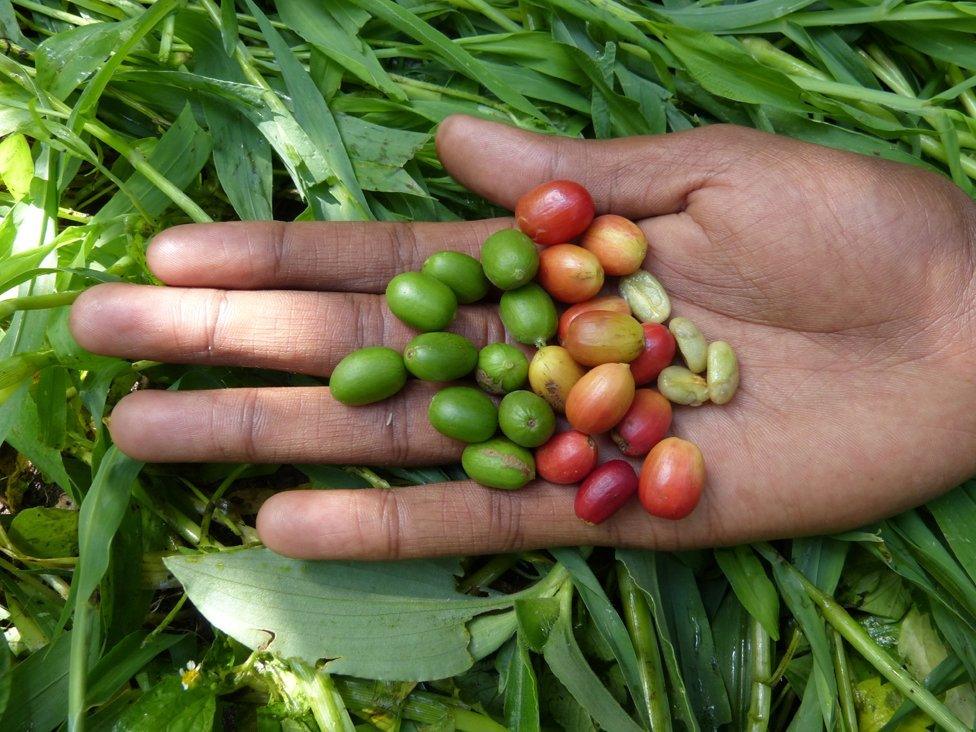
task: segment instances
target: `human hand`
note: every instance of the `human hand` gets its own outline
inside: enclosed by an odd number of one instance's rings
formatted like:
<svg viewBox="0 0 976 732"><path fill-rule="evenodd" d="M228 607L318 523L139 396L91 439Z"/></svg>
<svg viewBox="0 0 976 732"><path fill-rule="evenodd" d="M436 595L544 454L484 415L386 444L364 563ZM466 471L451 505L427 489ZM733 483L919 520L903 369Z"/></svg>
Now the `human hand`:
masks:
<svg viewBox="0 0 976 732"><path fill-rule="evenodd" d="M546 179L573 178L592 191L599 212L613 212L638 221L651 243L646 265L671 294L674 314L691 317L707 336L732 342L741 360L742 386L730 405L675 409L674 432L701 446L709 473L701 503L689 518L673 523L646 515L636 500L599 527L582 523L573 514L573 488L539 483L511 493L462 482L389 490L290 491L273 496L260 511L257 530L270 548L292 556L367 559L496 552L574 544L681 549L852 528L923 502L976 472L976 267L974 206L964 194L939 176L910 167L734 127L716 126L663 136L591 142L541 136L470 118L453 116L441 125L437 146L446 169L467 188L511 210L520 194ZM403 347L413 334L389 313L380 294L394 273L418 268L429 253L450 247L476 254L485 236L507 224L502 219L465 223L391 225L375 223L248 223L180 226L161 233L149 248L148 262L167 288L114 284L94 286L77 300L71 316L77 341L94 352L136 359L263 367L326 376L345 354L364 345ZM144 390L125 397L114 409L110 430L120 450L146 461L317 462L416 465L455 462L462 446L434 432L425 419L431 386L415 382L389 402L349 409L333 401L325 387L176 392ZM462 307L453 328L482 345L505 337L494 306Z"/></svg>

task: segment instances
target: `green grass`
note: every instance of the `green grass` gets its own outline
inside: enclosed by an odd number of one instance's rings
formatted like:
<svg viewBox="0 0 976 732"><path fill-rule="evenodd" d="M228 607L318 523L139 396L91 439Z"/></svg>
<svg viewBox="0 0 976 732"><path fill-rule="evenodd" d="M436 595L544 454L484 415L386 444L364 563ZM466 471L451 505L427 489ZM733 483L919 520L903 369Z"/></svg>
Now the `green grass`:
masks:
<svg viewBox="0 0 976 732"><path fill-rule="evenodd" d="M431 133L443 116L463 111L543 131L597 138L661 132L727 121L943 171L971 195L976 169L976 4L961 2L864 3L847 0L759 0L738 4L668 0L663 5L602 0L328 0L246 1L0 0L0 314L0 462L4 483L0 521L0 730L374 729L387 730L611 729L880 730L971 729L976 709L976 485L968 484L925 507L847 535L681 554L571 550L394 565L306 564L279 558L256 546L254 508L271 488L424 483L458 475L456 466L424 470L315 466L142 466L112 448L103 422L113 403L137 385L171 389L311 382L285 374L120 361L83 352L67 333L67 306L86 286L105 281L149 282L144 245L155 232L179 222L238 219L469 219L495 213L446 177L435 156ZM304 595L282 602L300 576Z"/></svg>

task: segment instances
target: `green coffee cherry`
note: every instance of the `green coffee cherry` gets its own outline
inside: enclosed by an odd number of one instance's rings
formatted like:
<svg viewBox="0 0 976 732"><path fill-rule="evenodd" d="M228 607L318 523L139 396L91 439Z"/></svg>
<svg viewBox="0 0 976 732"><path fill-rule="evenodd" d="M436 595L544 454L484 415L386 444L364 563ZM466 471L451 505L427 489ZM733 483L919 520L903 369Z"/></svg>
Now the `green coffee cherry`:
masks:
<svg viewBox="0 0 976 732"><path fill-rule="evenodd" d="M558 315L553 300L538 284L532 283L504 293L500 301L500 316L507 331L519 342L540 347L544 345L557 331Z"/></svg>
<svg viewBox="0 0 976 732"><path fill-rule="evenodd" d="M428 411L429 420L436 430L445 436L468 443L482 442L492 437L497 429L497 409L493 401L482 392L475 388L458 386L442 389L431 400Z"/></svg>
<svg viewBox="0 0 976 732"><path fill-rule="evenodd" d="M535 478L535 462L531 452L519 446L507 439L498 437L479 444L471 444L462 452L462 466L470 478L484 486L509 490L515 490L521 488Z"/></svg>
<svg viewBox="0 0 976 732"><path fill-rule="evenodd" d="M341 403L353 406L369 404L391 397L402 389L407 379L407 373L403 359L397 351L384 347L368 347L354 351L341 360L332 373L329 384L332 396Z"/></svg>
<svg viewBox="0 0 976 732"><path fill-rule="evenodd" d="M477 364L476 379L481 388L492 394L501 395L518 389L526 383L529 365L528 360L521 350L511 345L503 343L496 343L487 346L480 351Z"/></svg>
<svg viewBox="0 0 976 732"><path fill-rule="evenodd" d="M504 435L518 445L531 448L540 446L548 440L555 431L556 421L554 412L548 403L542 398L530 391L521 390L512 392L504 397L498 407L498 419L500 428Z"/></svg>
<svg viewBox="0 0 976 732"><path fill-rule="evenodd" d="M404 351L404 360L406 367L411 374L420 379L430 381L451 381L462 378L471 372L477 362L478 352L474 345L465 337L453 333L443 332L433 332L419 335L410 342Z"/></svg>
<svg viewBox="0 0 976 732"><path fill-rule="evenodd" d="M420 271L439 280L453 291L459 303L468 304L476 302L484 298L488 292L489 284L479 261L464 253L449 251L440 251L427 258Z"/></svg>
<svg viewBox="0 0 976 732"><path fill-rule="evenodd" d="M535 245L529 237L516 229L504 229L493 234L484 242L481 252L481 260L485 275L494 284L502 290L512 290L528 283L535 277L539 266L539 256Z"/></svg>
<svg viewBox="0 0 976 732"><path fill-rule="evenodd" d="M452 322L457 309L457 300L453 292L448 286L431 276L418 272L405 272L392 278L386 290L387 305L396 317L406 324L418 330L426 332L443 330Z"/></svg>

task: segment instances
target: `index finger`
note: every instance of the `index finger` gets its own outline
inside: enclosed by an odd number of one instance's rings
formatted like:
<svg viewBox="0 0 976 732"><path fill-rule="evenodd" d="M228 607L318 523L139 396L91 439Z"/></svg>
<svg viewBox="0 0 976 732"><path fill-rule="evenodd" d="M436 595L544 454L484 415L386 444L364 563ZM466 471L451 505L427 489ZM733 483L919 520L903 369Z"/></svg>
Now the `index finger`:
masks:
<svg viewBox="0 0 976 732"><path fill-rule="evenodd" d="M376 222L238 222L182 225L170 228L155 237L147 252L147 261L154 274L165 283L173 286L230 289L304 289L371 294L382 293L391 278L401 272L420 269L427 257L440 250L458 251L477 257L482 243L490 234L512 224L510 219L500 218L470 222L418 223Z"/></svg>

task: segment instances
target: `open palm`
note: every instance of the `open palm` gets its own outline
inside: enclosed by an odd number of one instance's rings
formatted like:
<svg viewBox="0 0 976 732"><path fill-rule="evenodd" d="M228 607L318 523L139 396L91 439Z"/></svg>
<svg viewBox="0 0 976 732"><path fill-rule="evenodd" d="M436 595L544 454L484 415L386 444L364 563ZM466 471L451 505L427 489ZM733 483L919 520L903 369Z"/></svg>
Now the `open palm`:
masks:
<svg viewBox="0 0 976 732"><path fill-rule="evenodd" d="M665 136L591 142L539 136L464 116L443 122L437 144L446 169L465 186L510 210L521 193L547 179L572 178L590 188L599 209L637 219L651 242L647 265L671 292L674 314L690 316L709 338L729 340L741 356L742 386L730 405L676 409L674 431L700 444L710 472L701 505L688 519L673 523L649 517L635 502L601 526L587 526L573 515L572 489L539 483L512 494L461 482L388 490L296 491L278 494L263 506L257 525L269 547L294 556L376 558L490 552L569 544L686 548L849 528L925 501L976 471L975 213L968 198L942 178L913 168L733 127L713 127ZM386 310L381 292L396 272L418 268L430 252L451 248L476 254L482 240L505 220L462 223L397 225L373 223L223 224L176 227L159 236L148 251L151 268L170 288L105 284L87 291L75 304L71 320L77 340L92 351L132 358L263 367L326 376L345 353L367 344L402 348L413 334ZM337 404L324 387L181 392L142 391L123 398L112 415L112 436L123 451L148 461L328 462L362 464L435 464L456 461L462 446L436 433L425 420L431 386L416 382L392 401L356 409ZM480 345L505 338L494 306L462 307L454 327Z"/></svg>

